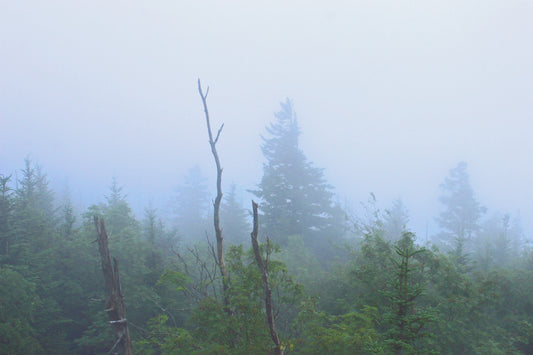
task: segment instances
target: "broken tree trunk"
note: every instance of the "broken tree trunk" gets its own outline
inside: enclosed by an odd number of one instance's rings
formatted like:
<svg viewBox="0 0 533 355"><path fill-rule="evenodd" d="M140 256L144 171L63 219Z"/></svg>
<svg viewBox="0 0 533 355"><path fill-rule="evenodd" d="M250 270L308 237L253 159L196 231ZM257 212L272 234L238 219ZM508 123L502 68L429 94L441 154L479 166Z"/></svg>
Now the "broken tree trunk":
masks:
<svg viewBox="0 0 533 355"><path fill-rule="evenodd" d="M106 295L106 311L109 317L109 322L114 332L116 340L112 348L109 353L124 355L132 355L133 351L127 323L126 312L123 295L121 289L117 259L113 258L113 264L112 264L108 246L108 237L103 219L99 220L95 215L94 222L97 230L99 250L104 278Z"/></svg>
<svg viewBox="0 0 533 355"><path fill-rule="evenodd" d="M252 200L253 214L253 229L251 233L251 241L257 265L261 274L265 298L265 305L267 320L269 327L271 337L275 345L273 353L276 355L282 355L281 345L275 325L272 297L272 291L269 284L268 269L267 270L268 265L264 262L261 255L257 238L258 236L258 205ZM268 241L267 239L267 249L268 247Z"/></svg>

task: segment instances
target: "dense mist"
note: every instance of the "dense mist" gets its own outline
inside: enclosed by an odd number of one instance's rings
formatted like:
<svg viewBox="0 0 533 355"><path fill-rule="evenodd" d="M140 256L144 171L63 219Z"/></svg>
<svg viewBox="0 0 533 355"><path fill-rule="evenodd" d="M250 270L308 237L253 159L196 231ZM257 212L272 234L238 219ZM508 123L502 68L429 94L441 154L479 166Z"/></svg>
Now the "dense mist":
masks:
<svg viewBox="0 0 533 355"><path fill-rule="evenodd" d="M107 354L115 341L108 331L93 218L104 218L108 226L111 253L120 261L134 347L146 353L281 353L478 353L530 353L533 349L533 307L525 295L532 293L533 173L531 158L533 151L533 46L533 3L521 0L472 2L442 1L272 1L263 4L243 1L115 1L69 2L52 0L40 3L0 2L0 299L8 306L0 314L0 352ZM95 220L98 236L105 239L104 227ZM222 176L215 166L214 155L220 158ZM252 199L258 203L259 213L252 215ZM273 317L281 336L273 336ZM278 314L271 312L273 293ZM222 179L222 190L217 192L217 177Z"/></svg>
<svg viewBox="0 0 533 355"><path fill-rule="evenodd" d="M532 81L531 47L526 45L533 31L530 21L531 5L521 1L490 1L481 7L475 4L403 2L305 4L301 2L258 4L209 2L161 3L149 6L139 2L117 3L95 2L79 4L52 1L42 4L5 3L0 6L2 74L0 80L0 171L6 175L20 168L27 155L44 167L59 192L67 185L75 202L84 206L100 200L115 176L139 214L150 201L163 209L188 170L197 164L211 179L214 175L196 83L198 76L211 87L209 101L214 125L226 124L219 146L227 189L233 180L241 190L253 189L260 180L263 161L259 147L264 129L286 97L292 98L302 132L301 145L309 159L325 169L327 180L334 186L340 199L356 206L372 191L384 208L400 197L410 211L412 227L420 234L437 232L434 219L438 211L439 184L448 171L460 161L467 161L477 198L492 211L520 214L526 231L531 231L532 172L528 165L531 150L530 125Z"/></svg>

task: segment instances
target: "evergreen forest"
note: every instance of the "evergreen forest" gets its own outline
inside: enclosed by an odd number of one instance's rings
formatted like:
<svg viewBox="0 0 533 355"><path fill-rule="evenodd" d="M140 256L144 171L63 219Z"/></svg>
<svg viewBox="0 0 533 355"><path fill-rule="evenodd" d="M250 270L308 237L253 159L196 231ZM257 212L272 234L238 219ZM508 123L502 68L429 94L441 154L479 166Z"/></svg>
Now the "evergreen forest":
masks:
<svg viewBox="0 0 533 355"><path fill-rule="evenodd" d="M209 181L198 167L191 167L172 199L172 218L165 218L158 209L147 205L143 216L135 215L119 181L110 177L109 192L99 202L81 211L51 188L45 169L28 157L19 170L0 174L0 354L106 354L119 352L117 344L125 340L112 331L117 324L110 320L95 217L105 223L111 256L116 259L127 317L121 321L127 326L134 354L533 354L533 250L514 215L489 211L476 197L465 162L458 162L441 181L440 214L435 217L441 231L425 240L408 229L409 213L400 199L386 209L380 209L373 193L363 204L365 212L354 215L342 205L320 167L313 165L299 146L300 131L291 100L284 101L262 137L263 173L256 186L231 186L222 192L224 157L218 155L217 146L225 144L223 127L211 127L206 98L199 87L204 106L209 140L218 181ZM238 194L245 188L255 197L243 206ZM209 194L216 187L217 195Z"/></svg>

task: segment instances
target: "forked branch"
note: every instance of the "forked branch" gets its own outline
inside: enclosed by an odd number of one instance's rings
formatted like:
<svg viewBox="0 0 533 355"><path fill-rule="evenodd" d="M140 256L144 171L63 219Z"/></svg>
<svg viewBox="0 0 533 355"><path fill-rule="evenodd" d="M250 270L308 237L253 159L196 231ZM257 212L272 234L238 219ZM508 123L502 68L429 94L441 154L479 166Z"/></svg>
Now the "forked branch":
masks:
<svg viewBox="0 0 533 355"><path fill-rule="evenodd" d="M227 294L228 284L228 277L223 252L223 241L222 230L220 226L220 207L223 195L221 183L223 170L221 167L220 160L216 148L216 143L217 143L224 125L222 124L218 130L215 140L213 137L207 103L207 96L209 91L209 87L204 95L201 85L200 79L198 79L198 90L201 97L204 109L211 151L215 161L217 172L217 194L214 203L214 224L217 247L216 261L218 265L222 279L224 295L224 302L229 313Z"/></svg>

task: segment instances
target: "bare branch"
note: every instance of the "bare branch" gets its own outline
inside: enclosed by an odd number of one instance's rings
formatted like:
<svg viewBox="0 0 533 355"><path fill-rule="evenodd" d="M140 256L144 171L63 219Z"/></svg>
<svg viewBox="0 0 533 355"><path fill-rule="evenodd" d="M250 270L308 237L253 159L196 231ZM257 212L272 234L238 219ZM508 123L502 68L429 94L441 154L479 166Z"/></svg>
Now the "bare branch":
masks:
<svg viewBox="0 0 533 355"><path fill-rule="evenodd" d="M220 127L217 133L216 137L214 141L215 145L217 143L220 136L222 130L224 126L224 122Z"/></svg>
<svg viewBox="0 0 533 355"><path fill-rule="evenodd" d="M222 174L223 170L221 166L219 157L216 148L216 144L220 136L220 134L224 125L222 124L218 131L215 140L213 137L208 109L206 100L208 91L208 89L205 95L202 90L200 79L198 79L198 90L201 97L204 110L210 146L213 157L214 158L217 172L217 180L216 184L217 188L217 194L214 203L214 214L213 221L217 247L215 259L218 265L222 279L223 293L226 312L229 314L231 313L229 305L229 301L227 296L228 284L228 275L224 258L223 249L223 241L222 230L220 226L220 207L223 195L222 190Z"/></svg>

